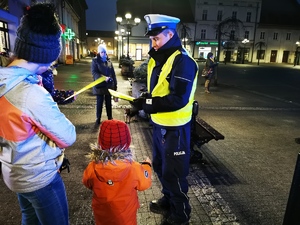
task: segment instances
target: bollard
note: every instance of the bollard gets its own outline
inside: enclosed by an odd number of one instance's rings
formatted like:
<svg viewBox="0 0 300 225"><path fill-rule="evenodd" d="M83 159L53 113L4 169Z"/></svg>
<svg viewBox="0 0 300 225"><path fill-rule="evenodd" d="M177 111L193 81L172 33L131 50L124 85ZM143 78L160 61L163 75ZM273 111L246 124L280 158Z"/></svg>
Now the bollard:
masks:
<svg viewBox="0 0 300 225"><path fill-rule="evenodd" d="M299 225L300 221L300 215L299 211L300 207L300 153L298 153L298 156L295 168L292 182L290 190L289 196L285 213L284 218L283 225Z"/></svg>

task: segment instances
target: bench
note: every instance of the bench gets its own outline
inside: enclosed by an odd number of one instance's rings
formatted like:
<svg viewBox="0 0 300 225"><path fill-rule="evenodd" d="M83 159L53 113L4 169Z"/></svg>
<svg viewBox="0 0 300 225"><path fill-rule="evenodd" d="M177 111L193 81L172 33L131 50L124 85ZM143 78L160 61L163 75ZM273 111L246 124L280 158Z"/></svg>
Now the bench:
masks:
<svg viewBox="0 0 300 225"><path fill-rule="evenodd" d="M223 140L224 138L224 136L203 120L197 117L195 120L195 127L193 132L192 133L193 137L195 141L195 144L199 147L204 144L209 142L209 141L213 139L216 140Z"/></svg>
<svg viewBox="0 0 300 225"><path fill-rule="evenodd" d="M211 140L223 140L225 137L206 122L202 119L198 117L197 116L199 107L197 101L194 101L193 108L192 124L191 137L191 163L193 163L198 162L202 160L202 153L193 149L194 145L195 145L199 148L204 144L209 142Z"/></svg>

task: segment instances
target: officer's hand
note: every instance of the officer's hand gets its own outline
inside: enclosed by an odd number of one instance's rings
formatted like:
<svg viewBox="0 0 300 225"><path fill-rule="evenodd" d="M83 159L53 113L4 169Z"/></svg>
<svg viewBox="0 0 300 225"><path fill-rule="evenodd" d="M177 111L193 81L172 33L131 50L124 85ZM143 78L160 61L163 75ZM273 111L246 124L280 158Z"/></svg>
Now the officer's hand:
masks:
<svg viewBox="0 0 300 225"><path fill-rule="evenodd" d="M129 102L134 106L132 107L134 107L138 110L142 110L143 108L143 104L144 104L146 100L144 97L141 97L137 98L132 101Z"/></svg>
<svg viewBox="0 0 300 225"><path fill-rule="evenodd" d="M139 97L148 98L152 97L151 96L151 94L147 92L142 92Z"/></svg>

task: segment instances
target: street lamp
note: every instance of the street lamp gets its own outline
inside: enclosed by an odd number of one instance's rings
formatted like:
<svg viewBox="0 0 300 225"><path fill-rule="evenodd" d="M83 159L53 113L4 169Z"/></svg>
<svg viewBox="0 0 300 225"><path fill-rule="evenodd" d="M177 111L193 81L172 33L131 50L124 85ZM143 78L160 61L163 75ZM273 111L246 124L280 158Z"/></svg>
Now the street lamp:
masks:
<svg viewBox="0 0 300 225"><path fill-rule="evenodd" d="M182 41L184 45L185 49L186 47L186 42L188 41L188 37L187 39L186 37L182 39Z"/></svg>
<svg viewBox="0 0 300 225"><path fill-rule="evenodd" d="M300 42L298 41L294 44L296 44L296 49L295 53L294 66L298 65L299 63L299 46Z"/></svg>
<svg viewBox="0 0 300 225"><path fill-rule="evenodd" d="M243 53L242 58L242 64L244 64L245 56L245 46L247 42L248 44L249 40L245 38L242 42L244 45L242 53Z"/></svg>
<svg viewBox="0 0 300 225"><path fill-rule="evenodd" d="M125 18L124 22L122 17L117 17L116 20L117 23L125 28L126 28L127 38L127 58L129 58L129 37L131 33L131 28L138 25L139 24L141 20L138 18L133 19L135 20L130 19L132 18L132 15L130 13L126 13L128 14L125 14Z"/></svg>
<svg viewBox="0 0 300 225"><path fill-rule="evenodd" d="M96 46L97 45L104 44L104 40L100 39L102 38L99 38L95 39Z"/></svg>
<svg viewBox="0 0 300 225"><path fill-rule="evenodd" d="M115 37L115 39L119 42L120 40L120 44L118 44L118 52L119 52L118 56L119 58L124 54L123 49L123 37L125 33L125 29L120 29L120 31L116 30L118 31L115 31L115 34L119 36ZM121 53L119 50L119 45L121 48Z"/></svg>

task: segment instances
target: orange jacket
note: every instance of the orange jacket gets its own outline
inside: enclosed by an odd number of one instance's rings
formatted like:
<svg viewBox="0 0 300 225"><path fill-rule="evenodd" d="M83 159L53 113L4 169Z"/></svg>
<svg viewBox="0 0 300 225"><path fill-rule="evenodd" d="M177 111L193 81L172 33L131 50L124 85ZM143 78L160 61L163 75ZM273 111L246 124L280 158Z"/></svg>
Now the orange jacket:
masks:
<svg viewBox="0 0 300 225"><path fill-rule="evenodd" d="M152 174L151 167L146 164L141 164L137 162L128 162L119 160L115 160L116 165L109 162L107 164L90 162L84 172L82 181L85 186L93 191L92 206L96 225L136 225L137 221L136 216L139 205L137 190L142 191L147 189L151 186L152 182L151 178Z"/></svg>

